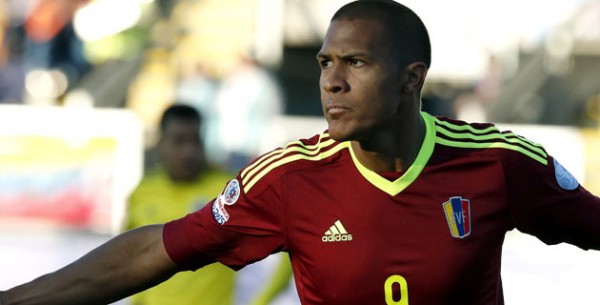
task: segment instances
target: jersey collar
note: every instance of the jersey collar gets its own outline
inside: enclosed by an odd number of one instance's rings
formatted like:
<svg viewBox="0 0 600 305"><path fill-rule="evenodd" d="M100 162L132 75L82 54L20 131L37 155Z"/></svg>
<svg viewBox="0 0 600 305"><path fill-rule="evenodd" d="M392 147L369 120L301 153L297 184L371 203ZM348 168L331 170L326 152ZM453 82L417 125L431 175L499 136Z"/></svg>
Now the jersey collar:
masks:
<svg viewBox="0 0 600 305"><path fill-rule="evenodd" d="M424 112L420 112L426 126L426 133L423 143L415 160L402 176L392 182L388 180L371 170L362 165L358 160L358 159L350 144L348 147L355 166L365 179L378 188L391 196L395 196L401 192L417 179L432 155L435 143L435 127L434 118L430 115Z"/></svg>

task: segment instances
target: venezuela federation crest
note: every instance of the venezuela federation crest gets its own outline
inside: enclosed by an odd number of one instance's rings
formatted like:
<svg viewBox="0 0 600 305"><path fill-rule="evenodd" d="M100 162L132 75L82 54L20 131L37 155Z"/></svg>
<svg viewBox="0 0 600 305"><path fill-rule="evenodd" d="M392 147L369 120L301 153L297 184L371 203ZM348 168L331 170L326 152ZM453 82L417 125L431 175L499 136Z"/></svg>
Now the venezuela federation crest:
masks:
<svg viewBox="0 0 600 305"><path fill-rule="evenodd" d="M454 197L450 197L449 200L443 203L443 208L445 215L452 237L457 238L464 238L471 233L471 219L470 200L461 198L459 195Z"/></svg>

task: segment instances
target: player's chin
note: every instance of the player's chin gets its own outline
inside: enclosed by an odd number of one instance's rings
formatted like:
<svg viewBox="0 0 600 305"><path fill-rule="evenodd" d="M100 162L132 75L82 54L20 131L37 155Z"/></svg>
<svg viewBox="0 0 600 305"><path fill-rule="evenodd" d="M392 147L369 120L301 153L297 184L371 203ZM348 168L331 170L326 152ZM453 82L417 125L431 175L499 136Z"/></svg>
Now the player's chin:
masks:
<svg viewBox="0 0 600 305"><path fill-rule="evenodd" d="M345 127L347 126L338 126L341 124L330 123L329 126L329 132L330 138L340 142L349 141L353 139L352 134L349 129Z"/></svg>
<svg viewBox="0 0 600 305"><path fill-rule="evenodd" d="M334 133L335 134L330 133L330 138L339 142L342 142L351 140L350 138L342 136L339 135Z"/></svg>

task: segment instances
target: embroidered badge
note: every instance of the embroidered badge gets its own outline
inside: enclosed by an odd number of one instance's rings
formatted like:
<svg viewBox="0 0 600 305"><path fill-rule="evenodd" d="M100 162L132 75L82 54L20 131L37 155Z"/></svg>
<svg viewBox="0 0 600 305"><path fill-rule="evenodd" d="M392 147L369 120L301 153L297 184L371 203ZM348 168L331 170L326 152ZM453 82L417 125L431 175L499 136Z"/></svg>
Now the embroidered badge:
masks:
<svg viewBox="0 0 600 305"><path fill-rule="evenodd" d="M213 202L212 207L212 213L215 220L218 223L222 225L226 223L229 219L230 217L227 211L226 211L224 202L221 195Z"/></svg>
<svg viewBox="0 0 600 305"><path fill-rule="evenodd" d="M573 190L577 188L579 184L575 177L566 169L555 159L554 158L555 176L556 180L560 187L565 190Z"/></svg>
<svg viewBox="0 0 600 305"><path fill-rule="evenodd" d="M222 193L215 200L212 205L212 211L214 219L220 224L223 225L229 220L230 216L226 210L225 205L232 205L236 203L240 195L240 187L239 183L236 179L232 179L227 185Z"/></svg>
<svg viewBox="0 0 600 305"><path fill-rule="evenodd" d="M452 237L457 238L464 238L471 233L471 219L470 200L461 198L459 195L454 197L450 197L449 200L443 203L443 208L450 231Z"/></svg>
<svg viewBox="0 0 600 305"><path fill-rule="evenodd" d="M228 184L223 192L221 196L224 200L224 203L228 205L232 205L238 200L240 193L240 188L239 183L236 179L232 179Z"/></svg>

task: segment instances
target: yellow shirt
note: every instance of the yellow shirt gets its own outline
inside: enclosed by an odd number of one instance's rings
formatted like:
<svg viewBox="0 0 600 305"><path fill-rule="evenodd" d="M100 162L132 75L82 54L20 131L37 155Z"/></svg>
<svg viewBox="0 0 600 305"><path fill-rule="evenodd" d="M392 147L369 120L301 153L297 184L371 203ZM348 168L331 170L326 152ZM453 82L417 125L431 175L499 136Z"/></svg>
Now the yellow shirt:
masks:
<svg viewBox="0 0 600 305"><path fill-rule="evenodd" d="M183 216L199 208L218 195L232 177L220 172L212 171L204 173L197 181L186 183L173 183L163 170L157 169L149 172L134 191L129 200L127 230L149 224L163 223ZM233 304L235 284L235 272L219 263L216 263L205 267L195 272L185 272L177 274L167 281L155 287L135 295L130 298L132 305L224 305Z"/></svg>

